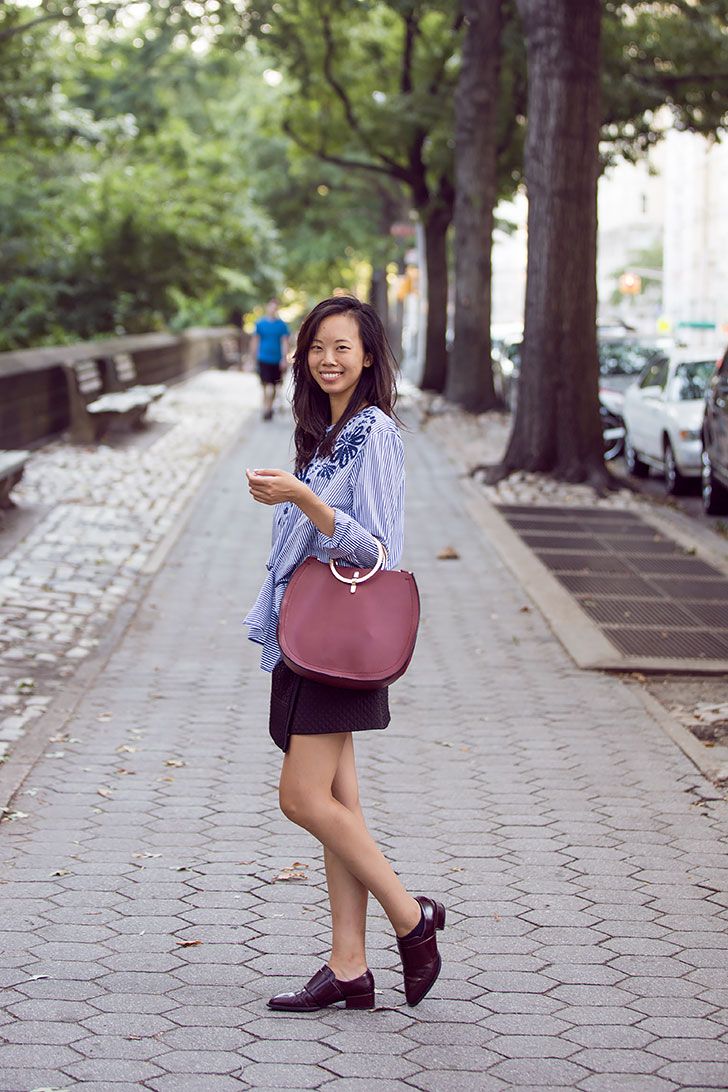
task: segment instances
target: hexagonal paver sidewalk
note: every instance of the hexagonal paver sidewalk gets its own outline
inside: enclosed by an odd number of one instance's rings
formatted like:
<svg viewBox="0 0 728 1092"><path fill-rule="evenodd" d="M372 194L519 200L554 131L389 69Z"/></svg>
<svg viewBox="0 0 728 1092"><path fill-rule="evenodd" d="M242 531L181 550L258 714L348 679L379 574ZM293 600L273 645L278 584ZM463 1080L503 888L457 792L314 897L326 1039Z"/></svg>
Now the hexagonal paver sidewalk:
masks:
<svg viewBox="0 0 728 1092"><path fill-rule="evenodd" d="M52 743L13 802L17 817L0 825L0 985L0 1088L5 1092L58 1089L224 1092L237 1089L462 1090L574 1088L597 1092L724 1088L728 1084L726 807L618 679L577 671L466 513L454 472L426 435L408 433L409 494L406 564L417 572L425 608L421 636L412 671L392 689L393 722L385 733L357 738L365 807L372 829L411 888L440 896L449 909L442 976L432 995L414 1010L405 1005L393 939L379 908L372 907L369 944L380 1006L372 1013L331 1010L300 1017L268 1013L265 1000L277 989L310 976L327 955L327 915L321 856L314 841L278 815L275 789L280 755L267 737L267 683L240 623L263 575L271 513L248 502L242 469L286 462L289 427L259 424L222 464L119 646L67 724L66 738ZM445 545L455 546L459 560L436 559ZM307 880L282 879L293 863Z"/></svg>

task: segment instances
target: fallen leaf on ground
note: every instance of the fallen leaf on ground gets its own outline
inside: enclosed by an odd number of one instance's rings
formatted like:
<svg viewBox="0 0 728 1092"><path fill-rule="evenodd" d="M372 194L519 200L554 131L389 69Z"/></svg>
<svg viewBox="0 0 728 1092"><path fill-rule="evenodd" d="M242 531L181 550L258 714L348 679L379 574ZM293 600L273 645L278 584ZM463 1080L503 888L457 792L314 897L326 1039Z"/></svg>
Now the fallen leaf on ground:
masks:
<svg viewBox="0 0 728 1092"><path fill-rule="evenodd" d="M63 876L71 874L70 870L66 869L59 869L51 873L51 876Z"/></svg>
<svg viewBox="0 0 728 1092"><path fill-rule="evenodd" d="M182 767L186 766L186 762L181 759L166 759L164 765L170 767Z"/></svg>
<svg viewBox="0 0 728 1092"><path fill-rule="evenodd" d="M434 742L439 745L446 747L453 747L453 743L449 741L443 740L435 740Z"/></svg>
<svg viewBox="0 0 728 1092"><path fill-rule="evenodd" d="M97 794L105 798L109 798L113 796L111 789L105 787L101 787L96 790Z"/></svg>
<svg viewBox="0 0 728 1092"><path fill-rule="evenodd" d="M146 851L140 851L132 854L133 858L158 858L162 857L162 852L154 853Z"/></svg>
<svg viewBox="0 0 728 1092"><path fill-rule="evenodd" d="M198 939L196 940L178 940L175 942L177 946L182 947L188 947L197 946L203 943L203 941Z"/></svg>
<svg viewBox="0 0 728 1092"><path fill-rule="evenodd" d="M460 559L460 555L456 549L452 546L448 545L441 549L436 556L438 560Z"/></svg>
<svg viewBox="0 0 728 1092"><path fill-rule="evenodd" d="M135 753L137 749L136 747L127 744L123 744L116 748L116 753Z"/></svg>
<svg viewBox="0 0 728 1092"><path fill-rule="evenodd" d="M308 875L304 871L295 869L291 866L283 869L275 876L271 882L283 882L308 880Z"/></svg>
<svg viewBox="0 0 728 1092"><path fill-rule="evenodd" d="M119 775L135 775L136 771L123 767L119 767L114 772Z"/></svg>
<svg viewBox="0 0 728 1092"><path fill-rule="evenodd" d="M109 711L106 711L99 714L96 718L99 722L103 721L107 721L113 718L113 713Z"/></svg>
<svg viewBox="0 0 728 1092"><path fill-rule="evenodd" d="M524 613L528 613L532 610L529 606L525 605L520 608L519 607L519 612Z"/></svg>
<svg viewBox="0 0 728 1092"><path fill-rule="evenodd" d="M10 821L28 817L28 814L21 811L14 811L6 808L2 808L2 820Z"/></svg>

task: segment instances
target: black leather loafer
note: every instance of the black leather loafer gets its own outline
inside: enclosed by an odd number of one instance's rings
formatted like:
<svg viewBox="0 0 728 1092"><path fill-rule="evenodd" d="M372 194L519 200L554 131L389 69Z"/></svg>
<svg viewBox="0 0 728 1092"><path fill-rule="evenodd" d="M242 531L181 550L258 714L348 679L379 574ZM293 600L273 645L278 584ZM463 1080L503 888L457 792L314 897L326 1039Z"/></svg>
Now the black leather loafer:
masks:
<svg viewBox="0 0 728 1092"><path fill-rule="evenodd" d="M436 931L444 928L446 915L444 905L428 897L419 896L415 899L421 907L425 922L425 926L422 935L410 938L397 938L398 945L403 967L406 1000L411 1007L417 1005L433 986L440 972L441 960L437 945Z"/></svg>
<svg viewBox="0 0 728 1092"><path fill-rule="evenodd" d="M343 1000L347 1009L370 1009L374 1007L374 981L372 973L368 970L356 979L345 981L338 980L328 966L324 965L299 992L278 994L269 1000L268 1005L272 1010L298 1012L312 1011L327 1007Z"/></svg>

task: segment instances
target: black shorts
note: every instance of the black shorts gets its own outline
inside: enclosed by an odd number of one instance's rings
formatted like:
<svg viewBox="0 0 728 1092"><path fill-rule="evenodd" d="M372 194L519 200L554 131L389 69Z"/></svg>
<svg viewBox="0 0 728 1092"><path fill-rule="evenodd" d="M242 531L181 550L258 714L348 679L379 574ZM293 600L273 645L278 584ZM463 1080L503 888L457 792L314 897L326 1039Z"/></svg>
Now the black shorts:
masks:
<svg viewBox="0 0 728 1092"><path fill-rule="evenodd" d="M348 732L386 728L390 720L387 687L374 690L358 690L335 687L305 679L291 671L283 661L279 661L272 673L269 731L272 739L282 751L286 751L290 734L314 734Z"/></svg>
<svg viewBox="0 0 728 1092"><path fill-rule="evenodd" d="M269 384L276 385L280 383L282 377L280 365L258 361L257 366L259 375L262 383L267 385Z"/></svg>

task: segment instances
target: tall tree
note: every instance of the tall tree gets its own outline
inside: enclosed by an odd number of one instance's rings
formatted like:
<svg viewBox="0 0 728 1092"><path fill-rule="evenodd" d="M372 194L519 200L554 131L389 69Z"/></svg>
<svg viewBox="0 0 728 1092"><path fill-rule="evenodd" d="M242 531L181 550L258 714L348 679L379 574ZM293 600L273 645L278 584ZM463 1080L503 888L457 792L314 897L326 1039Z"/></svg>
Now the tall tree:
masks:
<svg viewBox="0 0 728 1092"><path fill-rule="evenodd" d="M448 372L446 393L450 399L472 412L479 412L496 406L491 359L491 258L494 211L498 191L497 130L501 54L502 0L462 0L465 28L460 72L455 95L455 305L454 344Z"/></svg>
<svg viewBox="0 0 728 1092"><path fill-rule="evenodd" d="M596 201L599 164L598 151L601 119L600 86L601 3L597 0L516 0L526 36L528 67L528 127L525 152L525 174L529 203L528 228L528 265L524 341L517 408L509 444L497 477L517 468L547 472L568 481L588 480L602 486L607 480L603 463L598 405L598 369L596 337Z"/></svg>
<svg viewBox="0 0 728 1092"><path fill-rule="evenodd" d="M285 131L303 150L327 163L391 179L406 192L423 225L427 267L427 312L424 387L442 392L446 378L446 319L448 290L447 235L453 212L454 196L451 137L453 88L456 76L452 60L458 46L461 17L454 0L324 0L292 0L259 2L250 19L272 64L284 67L295 82Z"/></svg>

